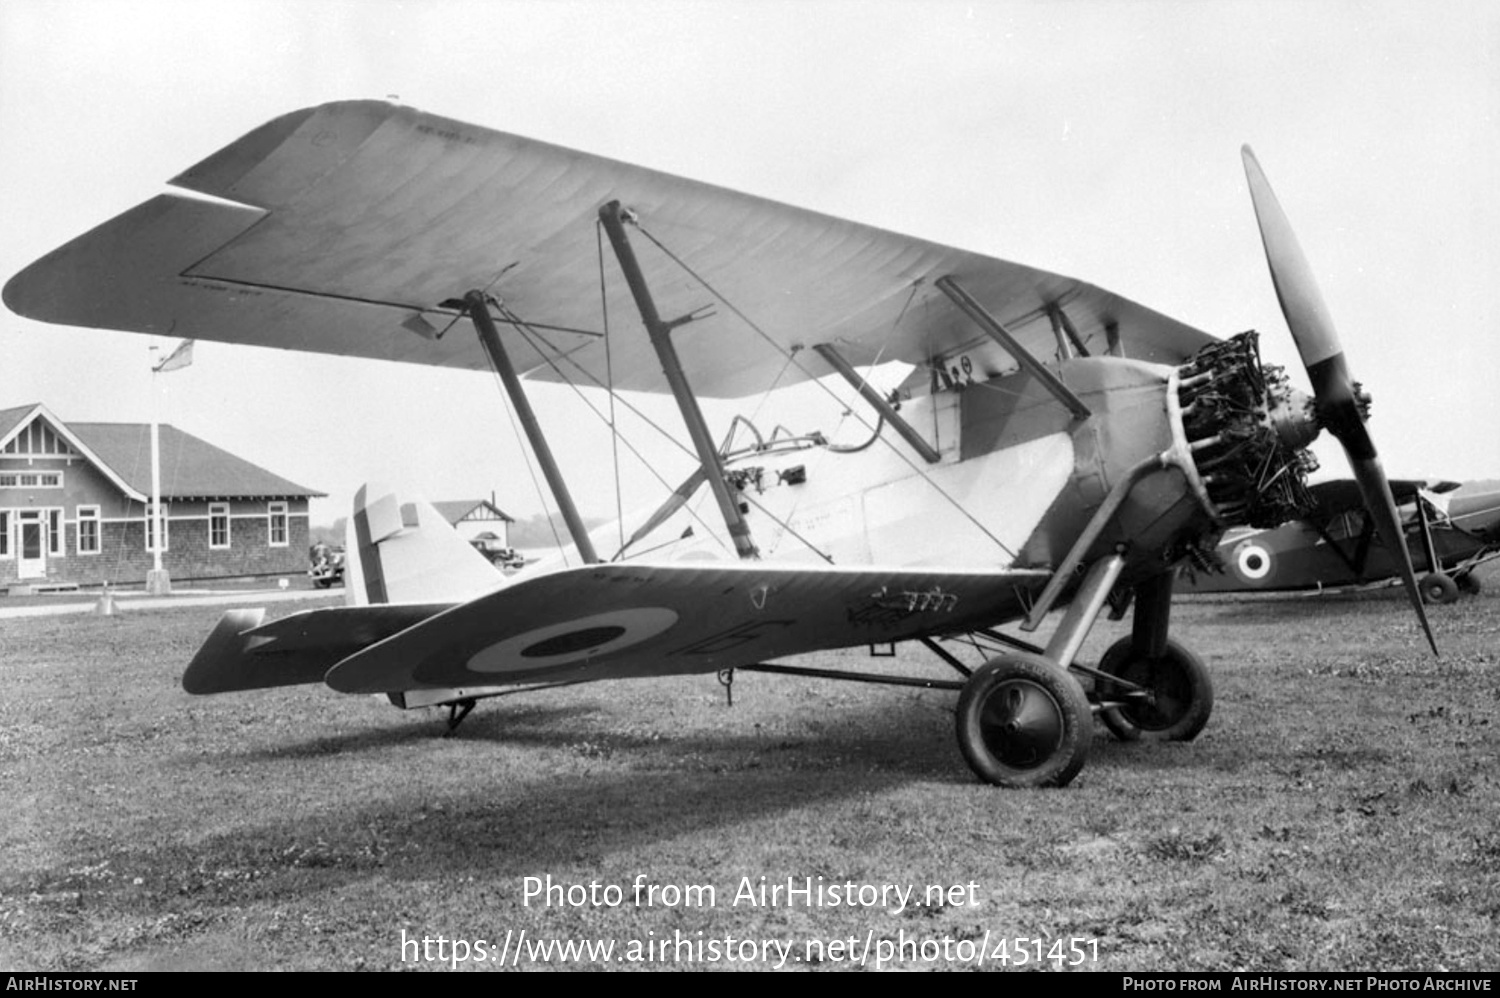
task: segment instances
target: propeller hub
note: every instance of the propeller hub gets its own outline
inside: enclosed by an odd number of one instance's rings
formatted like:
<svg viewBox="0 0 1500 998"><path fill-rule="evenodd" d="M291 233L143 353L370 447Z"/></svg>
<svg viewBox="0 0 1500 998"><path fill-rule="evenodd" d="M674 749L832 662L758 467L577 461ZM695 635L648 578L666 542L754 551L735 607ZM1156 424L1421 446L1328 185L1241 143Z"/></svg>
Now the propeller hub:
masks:
<svg viewBox="0 0 1500 998"><path fill-rule="evenodd" d="M1275 394L1270 400L1271 404L1266 418L1284 446L1293 450L1302 450L1309 446L1322 430L1322 423L1317 413L1316 402L1312 396L1286 384L1284 390Z"/></svg>

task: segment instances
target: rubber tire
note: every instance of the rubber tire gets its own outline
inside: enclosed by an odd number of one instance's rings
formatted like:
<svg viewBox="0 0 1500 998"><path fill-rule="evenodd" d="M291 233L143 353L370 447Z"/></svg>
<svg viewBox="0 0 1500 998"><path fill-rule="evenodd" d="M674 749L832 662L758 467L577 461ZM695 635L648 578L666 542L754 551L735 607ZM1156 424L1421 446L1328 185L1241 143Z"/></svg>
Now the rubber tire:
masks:
<svg viewBox="0 0 1500 998"><path fill-rule="evenodd" d="M1479 595L1483 588L1479 578L1470 571L1456 575L1454 579L1459 589L1463 593L1471 595Z"/></svg>
<svg viewBox="0 0 1500 998"><path fill-rule="evenodd" d="M1133 705L1108 708L1100 712L1101 719L1109 730L1122 741L1190 741L1201 732L1209 720L1213 706L1213 684L1207 668L1196 655L1169 638L1164 655L1153 661L1137 654L1132 639L1126 636L1110 647L1101 659L1098 667L1101 672L1124 679L1170 697L1168 710L1160 706ZM1108 686L1108 680L1099 680L1097 684Z"/></svg>
<svg viewBox="0 0 1500 998"><path fill-rule="evenodd" d="M1421 579L1419 586L1424 602L1430 605L1441 605L1454 602L1459 597L1459 588L1456 582L1448 575L1441 573L1431 573Z"/></svg>
<svg viewBox="0 0 1500 998"><path fill-rule="evenodd" d="M960 749L972 770L981 780L999 786L1017 788L1064 786L1076 776L1086 761L1092 739L1091 709L1080 682L1044 657L1018 651L992 660L973 673L960 694L956 715L956 731ZM1031 727L1020 739L1006 739L1000 725L1017 722L1019 712Z"/></svg>

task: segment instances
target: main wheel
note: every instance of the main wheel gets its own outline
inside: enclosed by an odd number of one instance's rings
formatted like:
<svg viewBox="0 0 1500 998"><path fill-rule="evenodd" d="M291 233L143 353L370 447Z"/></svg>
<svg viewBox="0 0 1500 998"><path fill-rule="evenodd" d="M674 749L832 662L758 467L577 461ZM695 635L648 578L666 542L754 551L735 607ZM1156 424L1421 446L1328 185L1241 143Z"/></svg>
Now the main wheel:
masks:
<svg viewBox="0 0 1500 998"><path fill-rule="evenodd" d="M1207 723L1213 707L1213 687L1208 671L1198 657L1170 639L1164 653L1160 658L1149 658L1137 652L1129 636L1111 646L1100 661L1099 670L1133 685L1115 684L1106 679L1099 680L1096 689L1099 698L1109 701L1124 700L1122 704L1104 709L1100 715L1107 727L1121 740L1187 741L1196 737ZM1144 691L1145 696L1136 696L1137 690Z"/></svg>
<svg viewBox="0 0 1500 998"><path fill-rule="evenodd" d="M1461 592L1471 595L1479 595L1483 589L1479 578L1470 571L1455 575L1454 580Z"/></svg>
<svg viewBox="0 0 1500 998"><path fill-rule="evenodd" d="M978 777L992 784L1009 787L1065 786L1083 767L1092 740L1091 708L1077 680L1041 656L1019 652L996 658L977 670L968 680L959 698L956 721L958 743L966 760Z"/></svg>
<svg viewBox="0 0 1500 998"><path fill-rule="evenodd" d="M1445 604L1453 602L1458 598L1459 590L1457 583L1448 575L1441 573L1432 573L1423 577L1419 585L1424 601L1430 604Z"/></svg>

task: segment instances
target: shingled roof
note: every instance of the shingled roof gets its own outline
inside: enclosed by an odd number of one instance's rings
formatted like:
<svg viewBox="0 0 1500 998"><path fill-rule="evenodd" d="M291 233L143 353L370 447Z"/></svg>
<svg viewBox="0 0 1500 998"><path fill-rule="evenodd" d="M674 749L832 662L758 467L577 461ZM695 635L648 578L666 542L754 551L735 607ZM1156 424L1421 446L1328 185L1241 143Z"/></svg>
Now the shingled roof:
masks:
<svg viewBox="0 0 1500 998"><path fill-rule="evenodd" d="M31 405L5 409L0 409L0 440L6 439L10 434L36 407Z"/></svg>
<svg viewBox="0 0 1500 998"><path fill-rule="evenodd" d="M166 423L159 427L162 497L180 499L196 498L290 498L321 497L327 494L295 483ZM0 441L32 417L41 416L79 444L119 482L144 497L152 492L150 425L134 423L62 423L42 406L36 405L0 410Z"/></svg>
<svg viewBox="0 0 1500 998"><path fill-rule="evenodd" d="M514 523L514 519L487 500L477 499L473 500L438 501L431 504L450 524L456 524L478 510L486 510L495 515L476 517L477 520L496 519Z"/></svg>

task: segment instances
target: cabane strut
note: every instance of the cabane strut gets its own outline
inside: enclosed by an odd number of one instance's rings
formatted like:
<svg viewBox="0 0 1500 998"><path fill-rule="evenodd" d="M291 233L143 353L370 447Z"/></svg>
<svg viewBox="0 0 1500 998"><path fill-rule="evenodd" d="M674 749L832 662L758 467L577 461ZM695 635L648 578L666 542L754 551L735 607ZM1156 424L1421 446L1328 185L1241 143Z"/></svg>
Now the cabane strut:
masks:
<svg viewBox="0 0 1500 998"><path fill-rule="evenodd" d="M1014 358L1020 366L1034 377L1078 419L1087 419L1091 414L1089 407L1052 372L1018 342L1013 334L950 276L945 276L936 280L936 285L967 315Z"/></svg>
<svg viewBox="0 0 1500 998"><path fill-rule="evenodd" d="M940 462L940 454L908 423L904 420L890 403L883 397L829 344L816 344L812 348L866 400L893 429L929 463Z"/></svg>

